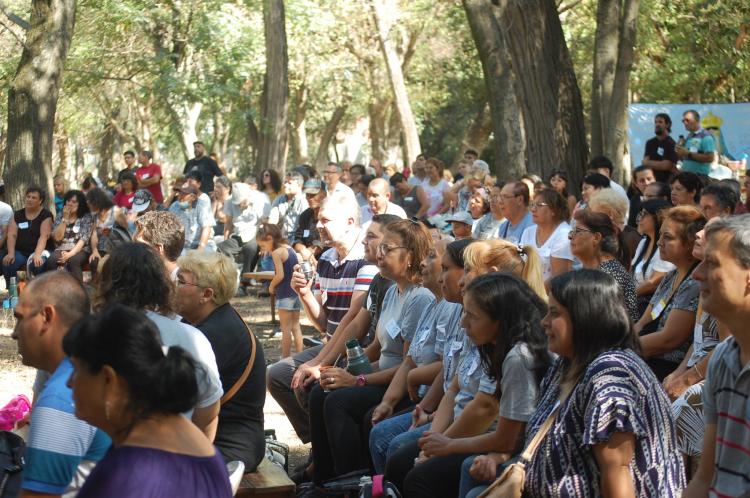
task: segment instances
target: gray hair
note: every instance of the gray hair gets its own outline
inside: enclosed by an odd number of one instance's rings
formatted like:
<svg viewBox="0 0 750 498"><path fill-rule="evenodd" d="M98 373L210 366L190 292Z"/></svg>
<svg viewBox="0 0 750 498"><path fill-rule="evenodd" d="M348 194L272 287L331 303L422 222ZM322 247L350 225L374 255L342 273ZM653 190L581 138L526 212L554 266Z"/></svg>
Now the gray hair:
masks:
<svg viewBox="0 0 750 498"><path fill-rule="evenodd" d="M222 175L215 178L214 182L219 184L231 191L232 185L232 183L230 179L226 175Z"/></svg>
<svg viewBox="0 0 750 498"><path fill-rule="evenodd" d="M728 232L731 237L729 241L729 249L740 264L746 268L750 268L750 213L713 220L705 229L705 235L707 239L712 237L719 232Z"/></svg>
<svg viewBox="0 0 750 498"><path fill-rule="evenodd" d="M342 173L343 171L343 169L341 165L337 163L333 162L329 162L327 165L327 167L332 167L330 166L336 167L338 173Z"/></svg>
<svg viewBox="0 0 750 498"><path fill-rule="evenodd" d="M286 173L286 178L295 181L301 188L303 185L305 180L303 175L298 172L294 171Z"/></svg>
<svg viewBox="0 0 750 498"><path fill-rule="evenodd" d="M331 212L335 213L347 218L349 217L354 218L355 226L360 227L360 208L354 196L340 193L325 197L321 204L321 209L330 205L331 207Z"/></svg>

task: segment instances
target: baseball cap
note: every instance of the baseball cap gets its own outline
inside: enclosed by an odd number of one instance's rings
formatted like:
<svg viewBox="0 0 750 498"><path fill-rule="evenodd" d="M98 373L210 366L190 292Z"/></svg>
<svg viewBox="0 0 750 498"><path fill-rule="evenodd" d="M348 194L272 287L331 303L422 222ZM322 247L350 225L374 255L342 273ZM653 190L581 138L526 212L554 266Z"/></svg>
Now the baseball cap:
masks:
<svg viewBox="0 0 750 498"><path fill-rule="evenodd" d="M471 225L474 223L474 219L473 219L468 211L459 211L445 218L445 222L459 222Z"/></svg>
<svg viewBox="0 0 750 498"><path fill-rule="evenodd" d="M483 171L483 172L489 174L490 170L488 163L482 160L478 159L476 160L475 160L472 166L474 169L478 169Z"/></svg>
<svg viewBox="0 0 750 498"><path fill-rule="evenodd" d="M153 199L152 194L147 190L138 190L135 195L133 199L132 208L133 212L139 213L147 209L150 205Z"/></svg>
<svg viewBox="0 0 750 498"><path fill-rule="evenodd" d="M250 186L245 183L234 183L232 188L231 203L237 205L241 204L245 201L249 201L251 197L252 193Z"/></svg>
<svg viewBox="0 0 750 498"><path fill-rule="evenodd" d="M310 179L304 182L303 189L304 194L317 194L321 191L322 187L322 182L318 179Z"/></svg>

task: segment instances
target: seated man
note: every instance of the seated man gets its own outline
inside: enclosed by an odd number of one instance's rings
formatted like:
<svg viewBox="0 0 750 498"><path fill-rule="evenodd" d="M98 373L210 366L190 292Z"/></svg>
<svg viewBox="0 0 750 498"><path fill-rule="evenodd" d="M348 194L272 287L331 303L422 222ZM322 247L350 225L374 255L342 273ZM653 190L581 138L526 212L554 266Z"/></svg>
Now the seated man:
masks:
<svg viewBox="0 0 750 498"><path fill-rule="evenodd" d="M194 185L186 184L178 189L178 201L171 204L168 210L179 218L185 229L185 240L184 251L192 249L216 251L216 245L211 236L216 223L212 213L210 201L206 202L199 199L200 192Z"/></svg>
<svg viewBox="0 0 750 498"><path fill-rule="evenodd" d="M281 228L282 236L288 240L292 237L297 226L301 213L308 209L308 204L303 191L304 179L302 175L296 172L288 172L283 185L284 194L276 197L272 204L268 222L272 224L277 225Z"/></svg>
<svg viewBox="0 0 750 498"><path fill-rule="evenodd" d="M307 203L309 207L300 214L294 231L289 241L296 252L300 253L305 260L310 260L311 255L317 260L322 253L324 248L320 240L320 235L316 227L318 219L318 214L322 202L326 197L326 193L322 186L321 180L311 179L304 182L303 190Z"/></svg>
<svg viewBox="0 0 750 498"><path fill-rule="evenodd" d="M21 295L14 311L17 323L12 336L16 341L24 364L52 374L36 397L32 413L22 484L24 497L41 496L50 497L75 496L95 464L103 458L111 443L110 438L102 431L77 418L71 389L66 385L74 367L63 351L63 338L72 325L90 313L90 302L82 285L70 273L54 271L44 274L32 280Z"/></svg>
<svg viewBox="0 0 750 498"><path fill-rule="evenodd" d="M224 240L218 244L217 251L233 258L240 254L242 255L242 274L254 271L258 257L258 246L255 240L258 226L263 218L268 214L270 207L267 196L257 191L252 190L247 184L234 183L231 198L224 206L224 212L226 216L224 235Z"/></svg>
<svg viewBox="0 0 750 498"><path fill-rule="evenodd" d="M153 211L145 214L136 220L136 230L134 238L136 242L144 243L155 249L160 256L173 282L177 282L177 259L183 250L185 237L185 228L177 216L170 212L162 211Z"/></svg>
<svg viewBox="0 0 750 498"><path fill-rule="evenodd" d="M391 194L390 185L388 181L382 178L374 178L368 186L367 195L368 205L362 209L361 219L360 223L364 228L371 219L374 214L393 214L405 220L406 214L403 208L395 203L391 202Z"/></svg>

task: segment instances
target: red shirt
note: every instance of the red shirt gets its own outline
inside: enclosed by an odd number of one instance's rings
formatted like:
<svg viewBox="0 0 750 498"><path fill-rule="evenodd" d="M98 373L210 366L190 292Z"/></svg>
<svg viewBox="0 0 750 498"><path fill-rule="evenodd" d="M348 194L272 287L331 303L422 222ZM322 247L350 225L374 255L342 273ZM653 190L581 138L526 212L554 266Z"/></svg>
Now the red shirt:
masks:
<svg viewBox="0 0 750 498"><path fill-rule="evenodd" d="M162 176L161 168L158 164L152 163L147 166L143 166L137 169L135 173L137 180L147 180L156 176L157 175ZM157 204L161 204L163 201L163 197L161 185L161 179L160 181L145 188L152 194L152 195Z"/></svg>
<svg viewBox="0 0 750 498"><path fill-rule="evenodd" d="M113 198L114 204L119 207L129 209L132 207L133 200L135 195L135 191L129 194L125 194L122 190L116 193Z"/></svg>

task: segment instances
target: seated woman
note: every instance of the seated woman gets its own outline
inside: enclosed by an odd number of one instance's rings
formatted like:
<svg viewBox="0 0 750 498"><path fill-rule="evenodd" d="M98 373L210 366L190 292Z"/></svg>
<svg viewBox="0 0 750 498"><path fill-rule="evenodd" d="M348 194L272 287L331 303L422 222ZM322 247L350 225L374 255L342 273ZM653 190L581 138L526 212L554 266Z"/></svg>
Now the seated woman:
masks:
<svg viewBox="0 0 750 498"><path fill-rule="evenodd" d="M521 236L520 242L522 246L531 245L536 249L541 259L543 267L542 274L545 282L552 277L568 271L572 268L573 256L570 251L570 245L568 239L570 212L569 214L567 202L560 193L550 188L546 188L534 196L534 201L530 203L532 218L535 224L526 228Z"/></svg>
<svg viewBox="0 0 750 498"><path fill-rule="evenodd" d="M65 193L63 211L59 213L55 221L52 232L52 238L57 247L47 261L45 266L47 271L63 267L80 281L82 281L84 264L89 260L87 250L93 227L93 221L84 194L78 190L72 190Z"/></svg>
<svg viewBox="0 0 750 498"><path fill-rule="evenodd" d="M6 243L6 249L2 251L2 258L3 274L6 281L6 288L9 288L9 279L16 276L18 270L25 265L31 274L38 274L44 271L45 262L53 245L50 239L53 218L52 213L42 206L46 197L44 192L40 187L31 186L26 189L25 198L25 207L14 212L14 216L9 225Z"/></svg>
<svg viewBox="0 0 750 498"><path fill-rule="evenodd" d="M472 228L472 238L481 240L497 238L500 225L504 219L497 205L493 213L491 210L492 204L489 188L479 187L473 192L469 202L469 211L475 222ZM497 195L499 195L499 189L497 189Z"/></svg>
<svg viewBox="0 0 750 498"><path fill-rule="evenodd" d="M654 292L663 279L665 275L674 269L674 265L669 262L662 260L657 243L661 228L661 212L671 207L670 203L663 200L655 199L644 201L641 205L641 210L636 219L638 226L638 230L642 238L635 251L631 265L631 269L636 282L636 295L638 300L639 314L642 315L649 303Z"/></svg>
<svg viewBox="0 0 750 498"><path fill-rule="evenodd" d="M527 424L526 441L530 441L549 417L556 418L526 466L524 497L535 498L554 496L597 497L603 496L676 497L685 486L684 465L675 443L675 432L668 399L655 376L637 354L638 343L619 295L619 288L613 278L598 271L584 269L555 277L550 284L549 312L542 322L547 334L550 351L558 354L541 385L539 405Z"/></svg>
<svg viewBox="0 0 750 498"><path fill-rule="evenodd" d="M264 457L265 444L263 414L266 392L265 388L266 364L261 343L255 339L242 318L229 302L237 290L237 269L231 259L219 253L193 250L177 260L179 268L177 279L177 310L186 321L201 331L208 339L215 354L221 382L224 393L218 417L218 425L214 442L226 462L237 460L244 462L246 471L253 471Z"/></svg>
<svg viewBox="0 0 750 498"><path fill-rule="evenodd" d="M78 323L64 338L63 347L75 367L69 381L75 402L75 416L103 430L112 438L113 448L94 468L77 496L81 498L122 498L140 496L159 498L183 497L187 498L220 497L228 498L232 496L226 467L219 453L201 431L181 414L196 403L198 389L194 373L195 363L191 356L179 346L163 347L158 340L159 334L154 324L141 313L120 305L115 305Z"/></svg>
<svg viewBox="0 0 750 498"><path fill-rule="evenodd" d="M634 254L637 247L641 239L641 236L636 229L626 224L630 206L626 198L612 188L599 190L589 198L588 207L593 212L606 214L612 221L619 230L625 247L630 255ZM623 265L627 267L630 265Z"/></svg>
<svg viewBox="0 0 750 498"><path fill-rule="evenodd" d="M441 350L436 344L436 352L442 356L442 365L432 384L412 411L391 418L375 425L370 435L371 457L377 472L384 472L386 462L401 448L417 441L423 432L429 429L432 417L455 374L463 342L463 331L460 326L462 311L460 282L464 274L464 251L471 243L470 239L449 242L440 260L440 273L438 279L441 293L446 304L445 316L440 318L444 323L444 339Z"/></svg>
<svg viewBox="0 0 750 498"><path fill-rule="evenodd" d="M99 188L93 188L86 195L86 201L93 219L93 228L90 239L90 254L89 261L92 272L96 272L100 260L107 255L115 244L129 240L127 233L127 221L126 216L122 209L115 206L112 200L106 192Z"/></svg>
<svg viewBox="0 0 750 498"><path fill-rule="evenodd" d="M588 207L588 202L593 195L597 192L610 187L610 179L604 175L597 173L589 173L583 180L581 186L581 199L576 206L572 214L574 214L580 209L584 209Z"/></svg>
<svg viewBox="0 0 750 498"><path fill-rule="evenodd" d="M671 201L674 206L693 206L698 207L698 202L703 186L703 182L697 174L686 171L681 171L672 178L670 183L671 189Z"/></svg>
<svg viewBox="0 0 750 498"><path fill-rule="evenodd" d="M497 385L493 395L499 404L499 417L494 431L477 435L472 434L470 421L463 420L463 415L442 433L436 431L442 414L440 408L433 422L433 428L419 440L423 455L406 477L404 484L404 497L454 497L459 493L460 469L467 456L480 452L494 452L490 457L496 466L521 449L525 425L534 411L539 385L550 363L546 337L541 326L541 318L546 312L546 304L526 283L515 275L504 273L490 273L478 277L467 286L464 295L464 316L463 323L467 336L479 349L481 367ZM452 405L450 390L440 405Z"/></svg>
<svg viewBox="0 0 750 498"><path fill-rule="evenodd" d="M412 405L403 413L393 416L395 409L407 395L412 403L417 403L422 399L442 368L442 356L445 340L446 329L455 315L456 305L444 298L439 280L441 272L441 263L448 241L444 240L435 241L434 246L420 265L423 286L432 292L437 300L425 308L418 322L419 325L407 354L385 393L381 402L373 411L371 418L373 426L369 438L369 446L375 472L381 474L384 470L389 445L394 437L408 430L412 422Z"/></svg>
<svg viewBox="0 0 750 498"><path fill-rule="evenodd" d="M132 206L136 192L137 182L135 175L131 172L126 172L122 174L120 181L120 190L113 196L113 203L117 206L129 210Z"/></svg>
<svg viewBox="0 0 750 498"><path fill-rule="evenodd" d="M548 183L553 189L557 191L567 200L570 212L573 213L578 202L576 196L571 193L568 184L568 175L566 171L562 170L556 170L548 177Z"/></svg>
<svg viewBox="0 0 750 498"><path fill-rule="evenodd" d="M664 213L658 245L662 259L675 265L676 269L666 275L655 292L649 305L639 321L635 325L635 331L641 336L640 340L641 354L660 380L675 370L686 355L695 324L699 293L699 283L692 278L693 270L699 262L692 254L696 233L702 229L705 223L705 218L698 209L692 206L677 206Z"/></svg>
<svg viewBox="0 0 750 498"><path fill-rule="evenodd" d="M572 254L580 260L584 268L597 269L612 276L618 283L629 315L634 322L639 318L635 288L635 281L627 269L630 264L630 256L622 241L621 233L606 214L592 212L590 209L576 211L575 218L576 223L569 235L571 250Z"/></svg>
<svg viewBox="0 0 750 498"><path fill-rule="evenodd" d="M380 402L408 350L418 326L422 311L435 300L431 292L419 284L419 264L426 256L432 244L431 236L424 225L406 219L388 224L383 231L383 239L377 250L377 262L381 275L395 282L385 294L376 330L375 340L367 348L366 352L374 367L374 373L356 376L340 368L330 368L321 374L320 383L311 390L309 401L309 409L313 463L313 478L316 483L321 483L327 479L369 466L366 440L361 440L363 416ZM408 404L406 396L396 408L400 409Z"/></svg>

